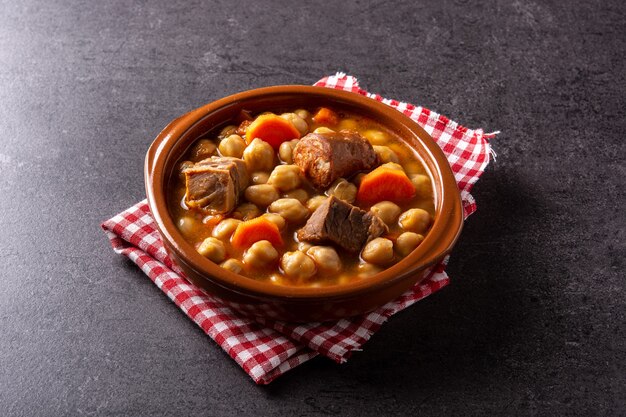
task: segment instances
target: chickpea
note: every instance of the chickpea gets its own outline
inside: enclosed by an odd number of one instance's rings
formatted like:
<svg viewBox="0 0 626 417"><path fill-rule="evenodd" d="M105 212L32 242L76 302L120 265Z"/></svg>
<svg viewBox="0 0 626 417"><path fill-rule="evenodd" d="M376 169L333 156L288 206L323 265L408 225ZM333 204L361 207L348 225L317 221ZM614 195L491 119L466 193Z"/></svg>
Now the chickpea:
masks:
<svg viewBox="0 0 626 417"><path fill-rule="evenodd" d="M236 133L238 126L232 125L228 125L221 130L218 136L218 139L222 139Z"/></svg>
<svg viewBox="0 0 626 417"><path fill-rule="evenodd" d="M199 161L208 158L214 154L216 149L215 144L211 140L207 139L202 139L196 142L191 151L191 159L195 161Z"/></svg>
<svg viewBox="0 0 626 417"><path fill-rule="evenodd" d="M339 178L332 184L326 192L327 196L334 196L349 203L353 203L355 201L357 192L357 187L353 184L342 178Z"/></svg>
<svg viewBox="0 0 626 417"><path fill-rule="evenodd" d="M317 128L312 132L316 133L334 133L335 131L329 128L323 126Z"/></svg>
<svg viewBox="0 0 626 417"><path fill-rule="evenodd" d="M279 148L279 156L282 161L288 164L293 164L293 150L299 141L298 139L293 139L293 140L282 142Z"/></svg>
<svg viewBox="0 0 626 417"><path fill-rule="evenodd" d="M181 217L178 221L178 228L181 233L186 237L190 237L196 229L200 227L199 222L194 217L187 216Z"/></svg>
<svg viewBox="0 0 626 417"><path fill-rule="evenodd" d="M340 121L339 126L338 125L339 130L347 130L358 131L358 125L355 119L345 119Z"/></svg>
<svg viewBox="0 0 626 417"><path fill-rule="evenodd" d="M308 130L308 125L305 120L295 113L284 113L279 116L282 118L289 121L300 133L302 135L306 134Z"/></svg>
<svg viewBox="0 0 626 417"><path fill-rule="evenodd" d="M409 209L400 216L399 221L400 226L405 230L414 232L421 233L425 232L430 224L431 220L431 215L425 210L417 208L413 209Z"/></svg>
<svg viewBox="0 0 626 417"><path fill-rule="evenodd" d="M410 176L414 174L424 174L425 172L424 168L423 167L419 162L415 161L406 161L403 165L403 167L406 173Z"/></svg>
<svg viewBox="0 0 626 417"><path fill-rule="evenodd" d="M269 207L269 212L278 214L291 223L299 223L305 220L309 216L309 211L299 200L292 198L282 198L273 202Z"/></svg>
<svg viewBox="0 0 626 417"><path fill-rule="evenodd" d="M189 168L191 168L194 164L193 162L189 161L184 161L180 163L178 168L179 176L180 179L185 179L185 175L184 171Z"/></svg>
<svg viewBox="0 0 626 417"><path fill-rule="evenodd" d="M398 218L402 211L401 208L392 202L388 201L384 201L377 203L370 208L370 211L375 215L379 217L387 226L391 226L395 224Z"/></svg>
<svg viewBox="0 0 626 417"><path fill-rule="evenodd" d="M266 184L269 178L269 174L264 172L254 172L251 177L251 181L254 185L265 184Z"/></svg>
<svg viewBox="0 0 626 417"><path fill-rule="evenodd" d="M278 189L283 192L292 190L301 185L301 177L300 168L295 165L278 165L272 171L268 180L268 184L274 185Z"/></svg>
<svg viewBox="0 0 626 417"><path fill-rule="evenodd" d="M394 162L388 162L381 165L381 167L382 167L394 170L404 171L403 167L399 164Z"/></svg>
<svg viewBox="0 0 626 417"><path fill-rule="evenodd" d="M278 259L279 254L269 241L265 240L261 240L256 242L250 246L243 256L244 263L256 267L264 267Z"/></svg>
<svg viewBox="0 0 626 417"><path fill-rule="evenodd" d="M282 257L280 263L282 269L285 274L291 277L301 279L306 279L311 277L317 273L315 262L309 257L301 251L295 251L291 252L286 252Z"/></svg>
<svg viewBox="0 0 626 417"><path fill-rule="evenodd" d="M233 218L246 221L257 217L261 215L260 209L254 204L250 203L245 203L238 206L232 214Z"/></svg>
<svg viewBox="0 0 626 417"><path fill-rule="evenodd" d="M221 267L234 273L239 274L240 274L243 269L243 264L239 260L232 258L228 259L220 264Z"/></svg>
<svg viewBox="0 0 626 417"><path fill-rule="evenodd" d="M202 218L202 223L206 225L214 225L218 223L223 219L223 215L213 215L209 214Z"/></svg>
<svg viewBox="0 0 626 417"><path fill-rule="evenodd" d="M393 244L391 240L384 238L376 238L366 244L361 253L361 257L364 261L378 265L383 265L387 264L393 260L394 253L393 252Z"/></svg>
<svg viewBox="0 0 626 417"><path fill-rule="evenodd" d="M307 208L312 212L314 212L318 207L324 203L328 197L320 195L317 195L308 200L306 203Z"/></svg>
<svg viewBox="0 0 626 417"><path fill-rule="evenodd" d="M406 256L414 250L424 239L423 235L412 232L405 232L400 234L396 240L395 246L397 251L403 256Z"/></svg>
<svg viewBox="0 0 626 417"><path fill-rule="evenodd" d="M245 149L243 153L243 159L248 167L249 172L262 171L269 171L272 169L274 162L274 151L272 146L258 138L255 138Z"/></svg>
<svg viewBox="0 0 626 417"><path fill-rule="evenodd" d="M275 273L273 274L271 274L268 279L270 283L274 284L275 285L284 285L284 278L281 274Z"/></svg>
<svg viewBox="0 0 626 417"><path fill-rule="evenodd" d="M285 219L281 216L277 214L271 213L266 213L261 216L264 217L268 220L276 225L279 229L280 230L284 229L286 225L286 223Z"/></svg>
<svg viewBox="0 0 626 417"><path fill-rule="evenodd" d="M379 159L384 163L392 162L394 163L398 163L399 159L396 153L387 146L382 146L376 145L372 147L379 157Z"/></svg>
<svg viewBox="0 0 626 417"><path fill-rule="evenodd" d="M226 250L223 242L215 237L208 237L201 243L197 250L202 255L212 261L216 263L223 261L226 255Z"/></svg>
<svg viewBox="0 0 626 417"><path fill-rule="evenodd" d="M307 110L303 109L297 109L294 113L304 120L306 120L310 118L310 114Z"/></svg>
<svg viewBox="0 0 626 417"><path fill-rule="evenodd" d="M341 270L342 264L340 259L337 253L334 248L327 246L311 246L305 253L312 258L315 262L320 270L324 270L328 271L337 272Z"/></svg>
<svg viewBox="0 0 626 417"><path fill-rule="evenodd" d="M432 187L430 178L426 175L419 174L410 175L411 180L416 190L416 195L422 197L432 197Z"/></svg>
<svg viewBox="0 0 626 417"><path fill-rule="evenodd" d="M246 199L250 202L255 204L261 207L266 207L279 198L278 192L274 186L267 184L261 184L259 185L254 185L247 187L244 194Z"/></svg>
<svg viewBox="0 0 626 417"><path fill-rule="evenodd" d="M359 265L357 269L358 271L358 277L361 278L366 278L374 275L382 271L383 270L379 267L370 263L363 263Z"/></svg>
<svg viewBox="0 0 626 417"><path fill-rule="evenodd" d="M223 139L219 144L218 148L221 155L230 157L241 158L246 147L246 143L241 136L234 134Z"/></svg>
<svg viewBox="0 0 626 417"><path fill-rule="evenodd" d="M229 239L236 229L241 222L241 220L234 219L230 218L226 218L218 223L212 230L212 236L219 239L224 240Z"/></svg>
<svg viewBox="0 0 626 417"><path fill-rule="evenodd" d="M363 131L363 136L373 145L385 145L388 143L388 139L386 134L384 132L376 130L371 130L371 129L364 132Z"/></svg>
<svg viewBox="0 0 626 417"><path fill-rule="evenodd" d="M302 203L305 204L309 197L308 193L303 189L296 189L283 194L282 197L285 198L294 198L298 200Z"/></svg>

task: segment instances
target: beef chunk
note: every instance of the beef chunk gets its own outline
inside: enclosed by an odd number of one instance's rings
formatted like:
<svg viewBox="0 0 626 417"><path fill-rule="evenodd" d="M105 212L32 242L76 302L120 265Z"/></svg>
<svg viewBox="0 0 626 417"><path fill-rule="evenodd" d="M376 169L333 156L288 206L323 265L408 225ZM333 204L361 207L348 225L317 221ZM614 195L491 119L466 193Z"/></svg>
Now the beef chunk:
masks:
<svg viewBox="0 0 626 417"><path fill-rule="evenodd" d="M240 195L248 185L248 175L244 161L240 159L227 157L211 157L198 162L183 171L186 182L186 189L185 202L188 207L203 209L212 214L225 214L230 212L236 207Z"/></svg>
<svg viewBox="0 0 626 417"><path fill-rule="evenodd" d="M371 213L364 211L353 205L331 196L313 213L303 228L297 232L298 240L318 244L331 243L341 247L351 252L359 252L368 241L387 232L387 228L383 221Z"/></svg>
<svg viewBox="0 0 626 417"><path fill-rule="evenodd" d="M371 170L380 164L378 157L371 144L358 133L350 131L341 131L339 132L317 133L309 133L300 140L293 152L293 159L313 185L319 189L326 189L337 179L341 177L348 177L360 171Z"/></svg>

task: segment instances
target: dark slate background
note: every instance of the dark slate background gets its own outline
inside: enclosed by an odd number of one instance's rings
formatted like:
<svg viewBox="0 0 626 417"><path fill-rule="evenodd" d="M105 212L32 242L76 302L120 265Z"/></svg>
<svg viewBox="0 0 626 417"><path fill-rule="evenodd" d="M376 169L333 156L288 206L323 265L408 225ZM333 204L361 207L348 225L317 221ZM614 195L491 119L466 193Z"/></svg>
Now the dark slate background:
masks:
<svg viewBox="0 0 626 417"><path fill-rule="evenodd" d="M267 3L227 1L81 2L0 0L0 335L0 414L14 416L109 415L453 415L626 415L625 155L626 13L622 1L473 2L462 0L433 2L345 1L332 5L316 1ZM309 84L339 70L359 77L364 88L390 97L424 105L464 124L504 132L492 142L498 155L474 190L480 210L470 218L450 264L451 286L395 317L342 367L322 358L311 361L264 388L258 386L129 262L113 254L98 224L144 197L142 168L145 150L161 128L176 116L222 96L250 88L285 83Z"/></svg>

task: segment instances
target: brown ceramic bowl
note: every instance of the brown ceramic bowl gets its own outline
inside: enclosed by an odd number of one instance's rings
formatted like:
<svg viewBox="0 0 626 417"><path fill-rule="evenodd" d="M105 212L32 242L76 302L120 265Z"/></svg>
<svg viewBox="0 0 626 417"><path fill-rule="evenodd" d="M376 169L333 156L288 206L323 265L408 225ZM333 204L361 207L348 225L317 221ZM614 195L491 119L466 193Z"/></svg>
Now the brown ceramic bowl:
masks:
<svg viewBox="0 0 626 417"><path fill-rule="evenodd" d="M453 174L443 153L431 137L418 125L400 112L372 99L357 94L327 88L306 86L277 86L246 91L213 102L190 112L171 122L159 135L148 150L145 165L145 182L149 205L166 248L190 281L244 314L291 321L324 321L358 315L372 310L394 299L425 277L430 268L441 260L451 249L459 236L463 221L461 200ZM219 129L235 118L242 109L257 113L265 111L283 111L300 107L311 108L325 105L370 117L398 134L410 146L416 150L433 181L436 211L434 223L422 244L413 252L396 264L374 276L348 284L318 288L277 286L261 282L235 274L220 267L202 256L186 241L178 230L168 210L166 195L170 178L177 161L197 138Z"/></svg>

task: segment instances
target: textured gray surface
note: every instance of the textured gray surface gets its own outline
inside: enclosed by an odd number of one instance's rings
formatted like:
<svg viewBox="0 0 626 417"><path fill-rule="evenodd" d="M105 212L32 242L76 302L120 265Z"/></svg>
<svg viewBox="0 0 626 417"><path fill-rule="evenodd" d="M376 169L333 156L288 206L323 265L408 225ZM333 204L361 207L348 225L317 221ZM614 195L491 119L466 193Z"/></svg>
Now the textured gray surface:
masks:
<svg viewBox="0 0 626 417"><path fill-rule="evenodd" d="M333 7L314 2L258 4L220 1L210 5L198 1L112 2L0 1L0 257L0 407L2 415L372 415L622 415L626 413L625 155L626 13L620 1L487 2L445 1L434 3L349 1ZM281 83L310 83L339 69L359 77L365 89L427 106L469 126L504 131L493 143L499 157L474 190L480 209L469 221L449 267L453 285L395 317L344 366L317 358L266 387L258 387L130 263L113 254L98 226L101 221L143 198L142 162L151 139L174 117L216 98L245 89Z"/></svg>

